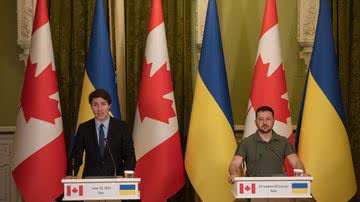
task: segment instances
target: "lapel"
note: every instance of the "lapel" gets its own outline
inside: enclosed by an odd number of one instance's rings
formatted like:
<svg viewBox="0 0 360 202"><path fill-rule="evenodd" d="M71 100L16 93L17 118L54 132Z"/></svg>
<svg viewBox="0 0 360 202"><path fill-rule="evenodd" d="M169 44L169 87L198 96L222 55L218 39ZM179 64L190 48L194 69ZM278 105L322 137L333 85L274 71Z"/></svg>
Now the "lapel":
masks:
<svg viewBox="0 0 360 202"><path fill-rule="evenodd" d="M95 145L95 148L94 148L96 151L98 158L101 159L101 155L98 142L97 135L97 130L95 122L95 119L93 119L91 123L91 131L92 131L90 136L91 138L92 143L93 141L93 145Z"/></svg>
<svg viewBox="0 0 360 202"><path fill-rule="evenodd" d="M112 117L110 117L108 132L107 137L108 142L110 143L112 139L114 128L114 121Z"/></svg>
<svg viewBox="0 0 360 202"><path fill-rule="evenodd" d="M98 147L97 132L96 124L95 123L95 119L92 119L91 126L91 141L94 142L92 143Z"/></svg>

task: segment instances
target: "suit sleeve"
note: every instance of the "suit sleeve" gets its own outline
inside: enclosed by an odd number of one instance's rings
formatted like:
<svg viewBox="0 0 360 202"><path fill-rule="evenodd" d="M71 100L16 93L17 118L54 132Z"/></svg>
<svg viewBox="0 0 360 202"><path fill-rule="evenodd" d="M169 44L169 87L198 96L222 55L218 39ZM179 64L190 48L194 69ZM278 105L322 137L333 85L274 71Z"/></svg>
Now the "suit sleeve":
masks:
<svg viewBox="0 0 360 202"><path fill-rule="evenodd" d="M133 170L135 169L135 165L136 163L134 150L133 141L132 137L127 127L126 123L123 124L122 143L122 159L124 163L124 169L127 170Z"/></svg>
<svg viewBox="0 0 360 202"><path fill-rule="evenodd" d="M82 165L83 161L83 154L85 146L84 137L83 127L80 125L78 129L77 133L74 139L74 145L70 157L68 165L69 169L68 170L68 175L72 175L72 170L74 170L75 175L77 175L79 168Z"/></svg>

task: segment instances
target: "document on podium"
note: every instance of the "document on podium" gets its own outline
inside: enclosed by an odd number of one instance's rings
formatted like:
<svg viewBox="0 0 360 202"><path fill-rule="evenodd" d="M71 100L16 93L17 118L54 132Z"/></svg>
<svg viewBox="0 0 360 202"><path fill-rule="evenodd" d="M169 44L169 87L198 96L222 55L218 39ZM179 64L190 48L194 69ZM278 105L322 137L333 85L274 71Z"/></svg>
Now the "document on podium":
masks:
<svg viewBox="0 0 360 202"><path fill-rule="evenodd" d="M311 182L314 178L310 176L303 176L299 177L297 176L295 177L238 177L234 178L233 193L236 198L312 198L311 193Z"/></svg>
<svg viewBox="0 0 360 202"><path fill-rule="evenodd" d="M62 182L64 185L64 201L75 200L117 200L115 199L125 200L140 199L140 193L138 187L139 183L141 182L141 178L113 178L115 177L107 178L100 178L96 177L96 178L90 177L92 178L80 179L63 179Z"/></svg>

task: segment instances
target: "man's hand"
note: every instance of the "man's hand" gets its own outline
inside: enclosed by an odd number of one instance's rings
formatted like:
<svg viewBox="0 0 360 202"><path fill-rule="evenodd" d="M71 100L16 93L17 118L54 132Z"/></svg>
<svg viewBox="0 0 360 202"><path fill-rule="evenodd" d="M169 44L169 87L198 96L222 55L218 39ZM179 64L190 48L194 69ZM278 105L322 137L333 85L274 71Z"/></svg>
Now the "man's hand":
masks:
<svg viewBox="0 0 360 202"><path fill-rule="evenodd" d="M294 153L295 154L290 154L286 156L291 166L295 169L299 169L303 171L303 173L306 173L304 166L304 165L298 156Z"/></svg>
<svg viewBox="0 0 360 202"><path fill-rule="evenodd" d="M243 158L244 157L235 155L232 160L229 167L229 174L230 176L228 178L228 182L231 184L235 183L234 182L234 178L238 176L238 171L241 165L242 165Z"/></svg>
<svg viewBox="0 0 360 202"><path fill-rule="evenodd" d="M230 175L228 178L228 182L231 184L235 183L234 182L234 178L238 176L235 175Z"/></svg>

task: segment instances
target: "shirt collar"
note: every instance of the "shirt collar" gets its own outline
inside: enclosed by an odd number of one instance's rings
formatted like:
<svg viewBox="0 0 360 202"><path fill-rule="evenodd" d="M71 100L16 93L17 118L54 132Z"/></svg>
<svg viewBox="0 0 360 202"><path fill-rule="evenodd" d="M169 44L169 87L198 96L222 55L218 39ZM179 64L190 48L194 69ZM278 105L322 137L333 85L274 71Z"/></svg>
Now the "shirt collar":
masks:
<svg viewBox="0 0 360 202"><path fill-rule="evenodd" d="M99 128L102 123L104 126L104 128L108 128L110 120L110 116L109 118L102 122L98 121L100 120L95 119L95 122L96 128Z"/></svg>

